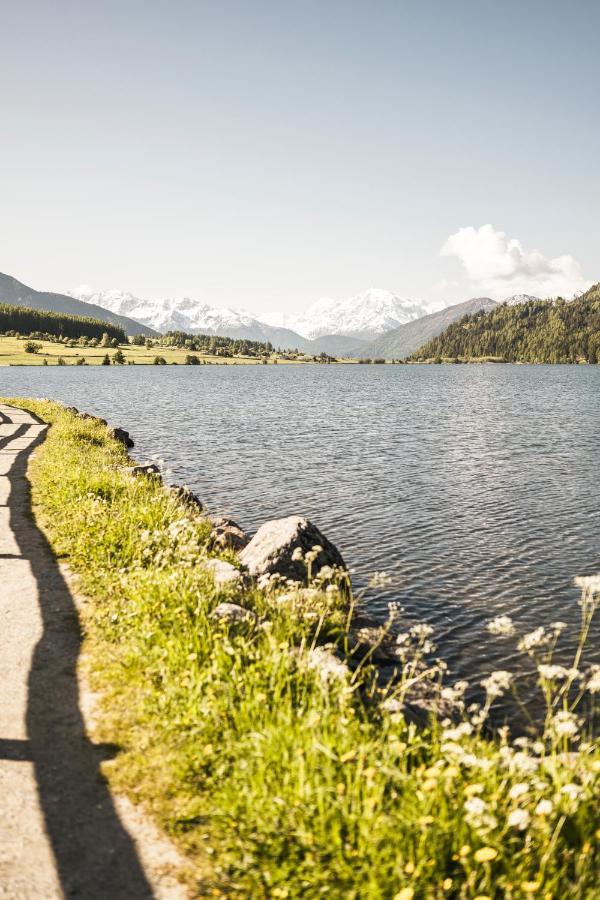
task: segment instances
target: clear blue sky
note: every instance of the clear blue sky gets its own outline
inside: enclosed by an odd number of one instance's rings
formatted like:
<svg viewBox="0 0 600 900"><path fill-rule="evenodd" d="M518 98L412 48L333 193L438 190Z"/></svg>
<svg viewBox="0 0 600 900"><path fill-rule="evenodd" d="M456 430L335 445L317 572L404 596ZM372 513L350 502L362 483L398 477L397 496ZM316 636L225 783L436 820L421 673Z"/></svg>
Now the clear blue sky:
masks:
<svg viewBox="0 0 600 900"><path fill-rule="evenodd" d="M62 290L86 283L98 288L118 287L149 297L185 294L211 302L260 309L300 309L323 294L343 298L373 285L442 304L479 293L546 287L600 279L600 52L600 4L591 0L479 2L324 2L201 2L117 2L3 1L0 63L1 135L0 268L39 288ZM458 233L440 256L440 250L458 229L489 224L493 230Z"/></svg>

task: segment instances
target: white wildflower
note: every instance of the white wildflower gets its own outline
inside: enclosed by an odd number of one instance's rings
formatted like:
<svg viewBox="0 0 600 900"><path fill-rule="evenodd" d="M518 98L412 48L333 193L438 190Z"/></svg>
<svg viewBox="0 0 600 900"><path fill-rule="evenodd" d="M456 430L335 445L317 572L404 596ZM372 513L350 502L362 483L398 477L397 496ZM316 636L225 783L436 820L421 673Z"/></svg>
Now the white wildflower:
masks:
<svg viewBox="0 0 600 900"><path fill-rule="evenodd" d="M479 797L475 796L468 799L464 804L464 808L468 816L474 818L479 818L488 810L488 804Z"/></svg>
<svg viewBox="0 0 600 900"><path fill-rule="evenodd" d="M588 592L591 594L596 594L600 593L600 575L596 575L592 576L580 576L575 578L574 581L575 585L579 587L584 591Z"/></svg>
<svg viewBox="0 0 600 900"><path fill-rule="evenodd" d="M304 554L301 547L296 547L293 552L291 557L293 561L302 561L304 558Z"/></svg>
<svg viewBox="0 0 600 900"><path fill-rule="evenodd" d="M529 784L524 782L520 782L513 785L509 791L509 797L512 799L517 799L524 795L528 793L530 788Z"/></svg>
<svg viewBox="0 0 600 900"><path fill-rule="evenodd" d="M392 579L386 572L382 571L380 572L374 572L369 581L369 588L385 588L392 584Z"/></svg>
<svg viewBox="0 0 600 900"><path fill-rule="evenodd" d="M489 622L486 629L492 634L497 635L509 636L514 634L515 628L512 619L504 614L496 617Z"/></svg>
<svg viewBox="0 0 600 900"><path fill-rule="evenodd" d="M569 783L561 787L560 794L564 796L568 799L574 801L578 800L582 792L582 788L578 785L574 783Z"/></svg>
<svg viewBox="0 0 600 900"><path fill-rule="evenodd" d="M550 681L566 679L569 675L569 670L562 666L551 664L540 664L538 667L538 673L543 680Z"/></svg>
<svg viewBox="0 0 600 900"><path fill-rule="evenodd" d="M408 643L410 639L410 635L407 633L401 633L396 636L396 644L399 646L403 646Z"/></svg>
<svg viewBox="0 0 600 900"><path fill-rule="evenodd" d="M553 809L553 803L548 799L541 799L538 803L535 808L535 814L538 816L546 816L551 814Z"/></svg>
<svg viewBox="0 0 600 900"><path fill-rule="evenodd" d="M422 623L413 626L410 630L410 634L414 637L418 639L425 639L432 635L434 631L433 627L426 623Z"/></svg>
<svg viewBox="0 0 600 900"><path fill-rule="evenodd" d="M600 665L595 665L590 668L585 686L588 691L593 694L600 692Z"/></svg>
<svg viewBox="0 0 600 900"><path fill-rule="evenodd" d="M521 830L525 830L530 823L531 819L529 812L527 810L519 808L512 811L507 818L507 824L511 827Z"/></svg>
<svg viewBox="0 0 600 900"><path fill-rule="evenodd" d="M559 634L567 628L567 623L560 621L555 621L550 624L550 628L555 632Z"/></svg>
<svg viewBox="0 0 600 900"><path fill-rule="evenodd" d="M528 652L533 649L542 645L547 642L547 636L544 628L541 626L526 635L519 641L518 647L520 650Z"/></svg>
<svg viewBox="0 0 600 900"><path fill-rule="evenodd" d="M489 698L493 698L501 696L508 690L511 684L513 677L512 673L505 670L498 670L491 673L489 677L480 682L481 685L485 690Z"/></svg>
<svg viewBox="0 0 600 900"><path fill-rule="evenodd" d="M442 740L453 742L459 741L464 737L473 733L473 726L468 722L462 722L454 728L446 728L442 733Z"/></svg>
<svg viewBox="0 0 600 900"><path fill-rule="evenodd" d="M572 712L565 710L561 710L552 717L550 724L550 729L552 733L556 738L569 737L574 737L578 734L579 728L579 720Z"/></svg>

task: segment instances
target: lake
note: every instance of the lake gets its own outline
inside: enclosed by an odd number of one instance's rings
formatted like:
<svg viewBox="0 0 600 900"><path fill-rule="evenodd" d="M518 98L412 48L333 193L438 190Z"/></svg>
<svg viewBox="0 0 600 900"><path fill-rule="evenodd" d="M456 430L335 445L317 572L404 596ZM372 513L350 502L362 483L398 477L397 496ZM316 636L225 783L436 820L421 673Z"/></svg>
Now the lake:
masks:
<svg viewBox="0 0 600 900"><path fill-rule="evenodd" d="M484 627L498 613L512 616L521 632L560 619L575 627L580 613L571 577L600 570L600 367L482 365L460 366L278 366L124 367L18 367L0 369L0 393L9 396L45 396L96 414L128 429L136 441L134 453L141 461L158 455L170 471L169 479L194 489L212 512L230 515L251 532L267 519L297 513L310 517L341 550L360 591L374 572L386 571L394 581L388 589L367 592L366 599L373 612L385 619L389 600L399 600L407 623L425 620L433 625L439 649L455 677L479 678L494 668L515 666L514 639L491 638ZM600 622L595 623L588 660L600 660Z"/></svg>

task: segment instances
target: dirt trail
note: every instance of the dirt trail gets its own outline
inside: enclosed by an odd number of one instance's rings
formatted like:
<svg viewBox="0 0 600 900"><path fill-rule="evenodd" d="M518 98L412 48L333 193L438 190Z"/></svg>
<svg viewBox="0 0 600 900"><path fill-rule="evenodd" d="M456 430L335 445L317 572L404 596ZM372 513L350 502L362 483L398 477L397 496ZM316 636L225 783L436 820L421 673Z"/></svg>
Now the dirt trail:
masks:
<svg viewBox="0 0 600 900"><path fill-rule="evenodd" d="M118 749L96 744L88 736L91 729L82 710L90 706L84 685L79 685L77 669L81 640L77 607L66 580L44 537L33 522L26 470L30 454L43 439L47 427L27 412L0 404L0 897L12 900L50 900L75 897L85 900L181 900L188 895L172 874L181 862L175 850L144 816L123 798L115 798L100 773L100 764Z"/></svg>

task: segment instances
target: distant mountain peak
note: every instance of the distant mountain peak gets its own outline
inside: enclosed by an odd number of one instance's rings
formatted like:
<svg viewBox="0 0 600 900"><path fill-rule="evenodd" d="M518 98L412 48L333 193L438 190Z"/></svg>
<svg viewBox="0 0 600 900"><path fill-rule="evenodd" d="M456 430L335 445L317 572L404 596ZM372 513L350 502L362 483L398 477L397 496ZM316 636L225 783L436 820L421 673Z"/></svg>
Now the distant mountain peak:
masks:
<svg viewBox="0 0 600 900"><path fill-rule="evenodd" d="M506 298L503 300L501 302L511 306L517 305L531 301L537 301L541 299L536 296L522 293L520 294L516 294Z"/></svg>
<svg viewBox="0 0 600 900"><path fill-rule="evenodd" d="M330 297L322 297L309 306L303 313L295 316L267 316L266 320L272 323L284 324L310 340L327 335L338 335L363 340L370 340L402 324L424 315L429 311L422 301L398 296L388 290L372 287L361 293L341 301Z"/></svg>

